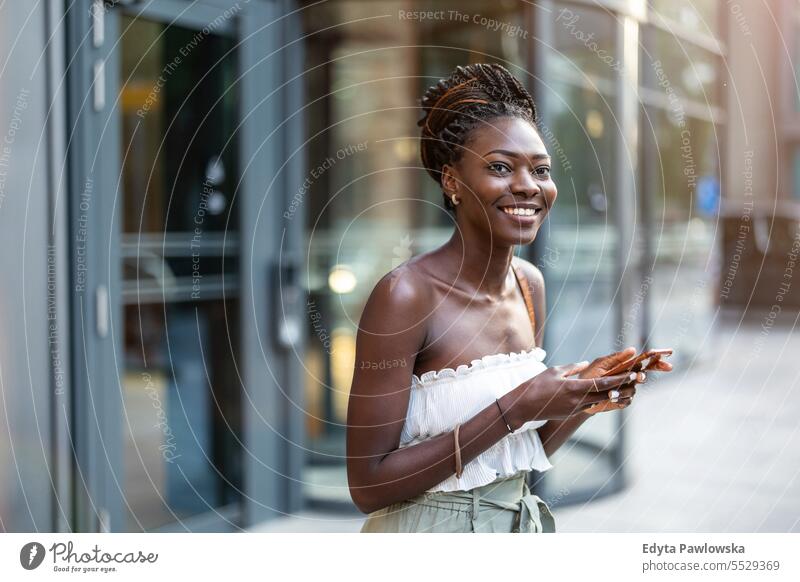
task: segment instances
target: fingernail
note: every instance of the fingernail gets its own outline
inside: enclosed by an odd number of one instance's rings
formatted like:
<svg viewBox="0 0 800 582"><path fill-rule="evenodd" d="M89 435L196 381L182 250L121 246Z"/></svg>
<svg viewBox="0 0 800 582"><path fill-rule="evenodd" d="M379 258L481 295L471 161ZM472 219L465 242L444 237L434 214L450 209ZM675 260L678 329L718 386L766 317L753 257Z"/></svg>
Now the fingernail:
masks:
<svg viewBox="0 0 800 582"><path fill-rule="evenodd" d="M646 375L643 371L641 374L642 377L641 382L645 382L647 377L646 376Z"/></svg>
<svg viewBox="0 0 800 582"><path fill-rule="evenodd" d="M632 382L633 381L637 379L637 373L634 372L630 374L629 378Z"/></svg>

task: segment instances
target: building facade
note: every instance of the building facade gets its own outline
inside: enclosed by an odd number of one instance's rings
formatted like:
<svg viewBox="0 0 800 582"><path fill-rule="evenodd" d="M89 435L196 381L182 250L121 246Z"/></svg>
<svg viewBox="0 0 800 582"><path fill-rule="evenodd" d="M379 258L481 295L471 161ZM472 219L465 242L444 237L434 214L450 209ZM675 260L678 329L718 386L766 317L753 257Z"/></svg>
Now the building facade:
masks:
<svg viewBox="0 0 800 582"><path fill-rule="evenodd" d="M418 102L424 90L461 63L500 62L527 84L539 105L542 134L553 158L559 201L535 245L518 251L543 269L549 289L545 347L551 364L589 359L629 344L675 347L677 362L690 365L708 356L698 349L718 307L724 244L720 227L728 185L740 176L728 163L739 155L731 144L732 79L747 50L726 42L744 27L769 29L763 13L727 1L421 1L156 0L152 2L77 0L65 11L63 2L7 3L0 9L2 84L0 88L0 234L4 239L0 301L0 374L4 411L0 420L0 528L9 531L230 531L310 506L352 511L344 468L346 411L360 311L378 278L410 257L444 243L454 227L418 157ZM532 486L556 506L623 489L628 475L624 422L633 409L593 418L558 452L553 471L532 477ZM792 160L795 137L790 126L779 151ZM759 109L756 98L736 116Z"/></svg>

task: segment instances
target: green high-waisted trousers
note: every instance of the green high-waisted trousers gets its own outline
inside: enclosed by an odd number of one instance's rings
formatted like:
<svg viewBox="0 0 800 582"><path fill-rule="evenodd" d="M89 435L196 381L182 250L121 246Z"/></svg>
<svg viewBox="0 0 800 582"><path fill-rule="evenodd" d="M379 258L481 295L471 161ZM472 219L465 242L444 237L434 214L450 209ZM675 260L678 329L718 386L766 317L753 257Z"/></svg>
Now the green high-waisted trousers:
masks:
<svg viewBox="0 0 800 582"><path fill-rule="evenodd" d="M387 532L438 532L455 533L486 532L524 533L555 532L554 518L547 504L539 497L531 493L527 484L527 470L510 477L499 479L491 483L466 491L438 492L427 492L407 500L390 505L371 513L361 529L362 533Z"/></svg>

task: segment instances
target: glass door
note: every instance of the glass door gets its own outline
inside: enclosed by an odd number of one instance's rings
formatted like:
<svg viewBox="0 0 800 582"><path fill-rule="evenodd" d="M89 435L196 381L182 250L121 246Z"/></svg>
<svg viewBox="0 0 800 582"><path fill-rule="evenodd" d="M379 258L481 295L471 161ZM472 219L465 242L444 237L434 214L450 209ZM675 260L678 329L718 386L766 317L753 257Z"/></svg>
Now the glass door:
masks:
<svg viewBox="0 0 800 582"><path fill-rule="evenodd" d="M286 53L292 21L280 23L286 3L207 0L191 3L160 2L109 6L94 1L92 40L99 49L93 67L95 109L103 122L84 125L98 134L89 164L104 171L92 189L99 202L92 210L103 240L94 242L86 265L97 272L96 312L104 333L83 338L90 364L86 366L87 385L100 378L75 405L78 425L100 421L96 437L89 432L80 447L82 463L97 482L89 484L83 511L98 515L98 529L116 531L223 531L243 527L289 509L293 456L286 451L292 371L280 351L292 347L297 338L277 343L273 294L289 295L270 276L283 253L291 255L298 227L274 228L298 162L284 159L300 116L287 123L287 96L292 86L281 82L289 67ZM282 319L293 318L292 305L285 304ZM89 517L81 527L95 529Z"/></svg>
<svg viewBox="0 0 800 582"><path fill-rule="evenodd" d="M241 491L241 395L236 375L240 357L239 244L239 200L235 195L239 163L235 137L238 94L235 39L220 33L203 34L196 28L138 15L125 14L120 18L121 146L122 171L120 188L122 288L122 395L126 529L132 531L155 528L237 502Z"/></svg>

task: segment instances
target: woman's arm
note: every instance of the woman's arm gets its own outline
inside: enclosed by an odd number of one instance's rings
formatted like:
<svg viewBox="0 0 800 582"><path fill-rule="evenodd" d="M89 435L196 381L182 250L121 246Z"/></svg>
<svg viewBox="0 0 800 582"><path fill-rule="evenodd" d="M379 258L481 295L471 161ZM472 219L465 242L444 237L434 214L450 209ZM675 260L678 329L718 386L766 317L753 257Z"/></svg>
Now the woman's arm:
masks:
<svg viewBox="0 0 800 582"><path fill-rule="evenodd" d="M424 344L426 333L426 318L431 307L425 284L407 267L402 266L379 281L368 300L361 318L357 340L355 372L349 399L347 426L347 470L351 496L358 509L366 513L415 496L434 486L455 473L454 437L451 431L410 447L398 448L409 402L411 378L417 353ZM495 402L461 425L459 435L463 466L509 433ZM510 393L499 400L505 411L513 406L515 396Z"/></svg>

